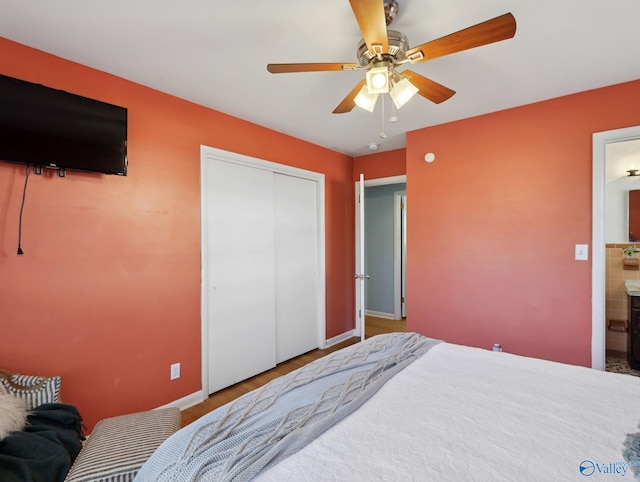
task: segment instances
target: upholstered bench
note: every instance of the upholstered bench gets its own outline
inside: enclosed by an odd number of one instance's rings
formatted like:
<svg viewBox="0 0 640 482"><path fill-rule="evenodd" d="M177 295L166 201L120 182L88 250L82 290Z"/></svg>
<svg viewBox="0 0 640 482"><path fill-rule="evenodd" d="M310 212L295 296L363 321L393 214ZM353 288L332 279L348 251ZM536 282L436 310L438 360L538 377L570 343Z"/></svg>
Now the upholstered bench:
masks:
<svg viewBox="0 0 640 482"><path fill-rule="evenodd" d="M74 435L74 443L68 438L64 438L67 443L61 443L68 451L60 450L60 459L53 462L49 459L49 465L56 468L52 471L65 473L73 457L78 454L66 477L64 482L102 482L115 481L119 482L132 481L142 466L163 441L180 428L181 414L177 408L164 408L108 418L98 422L85 444L81 446L81 419L74 406L66 405L72 408L76 416L77 426ZM8 432L22 430L26 421L27 411L60 403L61 377L49 377L24 375L0 369L0 396L21 400L21 427L14 426ZM38 458L29 454L29 462L39 462ZM0 434L7 432L0 423ZM49 449L42 457L50 457L51 453ZM19 414L12 414L17 421ZM8 420L15 426L14 420ZM71 437L65 432L64 437ZM65 418L65 423L71 423Z"/></svg>
<svg viewBox="0 0 640 482"><path fill-rule="evenodd" d="M132 481L144 463L164 440L180 428L181 418L179 408L163 408L108 418L98 422L68 473L65 482L100 482L115 481L119 482Z"/></svg>

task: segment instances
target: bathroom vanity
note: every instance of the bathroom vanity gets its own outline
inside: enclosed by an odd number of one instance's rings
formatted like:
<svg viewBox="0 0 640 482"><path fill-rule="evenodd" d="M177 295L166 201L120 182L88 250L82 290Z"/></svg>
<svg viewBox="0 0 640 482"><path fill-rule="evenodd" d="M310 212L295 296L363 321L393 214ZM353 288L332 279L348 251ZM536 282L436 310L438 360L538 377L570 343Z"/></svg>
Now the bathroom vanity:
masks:
<svg viewBox="0 0 640 482"><path fill-rule="evenodd" d="M636 281L625 281L625 290L628 295L629 300L628 307L628 316L629 326L627 340L627 359L631 368L636 369L640 369L640 282Z"/></svg>

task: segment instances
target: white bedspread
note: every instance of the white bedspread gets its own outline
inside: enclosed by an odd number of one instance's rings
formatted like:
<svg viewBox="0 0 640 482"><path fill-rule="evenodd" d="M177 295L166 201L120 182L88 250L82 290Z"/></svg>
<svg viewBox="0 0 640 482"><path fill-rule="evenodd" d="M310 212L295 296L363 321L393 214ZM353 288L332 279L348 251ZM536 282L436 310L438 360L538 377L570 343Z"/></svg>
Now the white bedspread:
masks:
<svg viewBox="0 0 640 482"><path fill-rule="evenodd" d="M246 481L316 440L319 435L356 410L380 389L392 377L440 342L414 333L394 333L378 336L323 357L269 383L208 414L169 437L151 456L137 474L135 482Z"/></svg>
<svg viewBox="0 0 640 482"><path fill-rule="evenodd" d="M599 372L595 370L455 345L442 343L431 350L388 382L379 392L356 412L323 434L314 442L254 479L261 481L512 481L634 480L634 476L621 455L626 434L640 432L640 377Z"/></svg>

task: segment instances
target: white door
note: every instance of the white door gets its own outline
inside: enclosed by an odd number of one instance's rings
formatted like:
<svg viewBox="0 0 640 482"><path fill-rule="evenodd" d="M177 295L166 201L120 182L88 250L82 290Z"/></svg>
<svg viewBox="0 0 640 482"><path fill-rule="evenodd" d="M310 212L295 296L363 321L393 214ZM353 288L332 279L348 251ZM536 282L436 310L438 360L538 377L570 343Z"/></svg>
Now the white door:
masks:
<svg viewBox="0 0 640 482"><path fill-rule="evenodd" d="M364 178L364 174L360 173L359 180L356 186L356 250L357 254L356 263L356 272L355 276L356 282L356 331L360 331L361 340L365 341L365 281L368 277L365 273L365 240L364 217L365 212L364 208L365 204Z"/></svg>
<svg viewBox="0 0 640 482"><path fill-rule="evenodd" d="M395 319L406 318L406 212L407 206L406 191L398 191L394 193L394 315Z"/></svg>
<svg viewBox="0 0 640 482"><path fill-rule="evenodd" d="M276 363L275 346L275 312L274 213L273 209L274 177L273 172L218 160L212 160L202 165L206 192L207 233L208 309L207 317L209 321L208 354L209 394L274 367Z"/></svg>
<svg viewBox="0 0 640 482"><path fill-rule="evenodd" d="M319 347L317 334L319 266L318 253L317 182L293 176L275 174L275 260L276 326L276 361L279 363Z"/></svg>
<svg viewBox="0 0 640 482"><path fill-rule="evenodd" d="M400 239L401 249L401 277L400 275L401 283L401 317L406 319L406 271L407 267L406 258L406 251L407 243L406 245L407 227L407 200L406 194L402 196L401 221L401 235Z"/></svg>

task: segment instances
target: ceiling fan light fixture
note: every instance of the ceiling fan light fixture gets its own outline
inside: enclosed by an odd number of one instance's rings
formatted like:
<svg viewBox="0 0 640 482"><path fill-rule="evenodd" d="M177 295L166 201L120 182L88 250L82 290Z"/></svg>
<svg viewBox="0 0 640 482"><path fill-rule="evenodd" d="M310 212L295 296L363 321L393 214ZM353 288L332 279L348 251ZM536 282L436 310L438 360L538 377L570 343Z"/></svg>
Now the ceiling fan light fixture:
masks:
<svg viewBox="0 0 640 482"><path fill-rule="evenodd" d="M390 81L389 76L389 66L383 66L381 67L374 67L369 69L366 74L366 85L370 94L388 93Z"/></svg>
<svg viewBox="0 0 640 482"><path fill-rule="evenodd" d="M359 92L356 96L354 100L355 104L361 108L370 112L373 112L376 103L378 98L378 94L369 92L367 85L363 85Z"/></svg>
<svg viewBox="0 0 640 482"><path fill-rule="evenodd" d="M400 81L396 82L394 86L389 93L397 109L399 109L407 102L417 93L419 89L412 84L408 79L402 78Z"/></svg>

